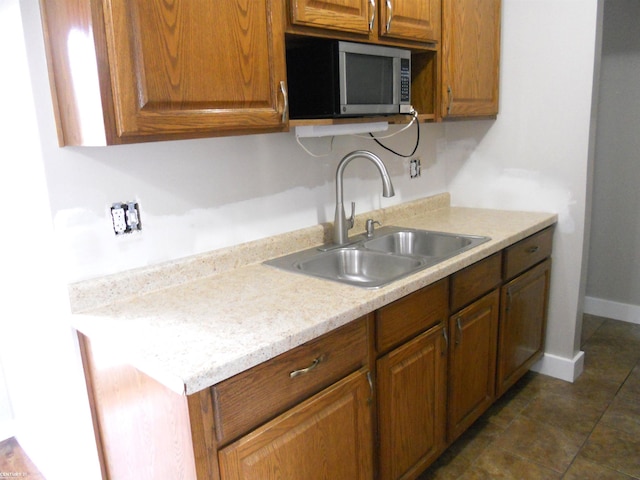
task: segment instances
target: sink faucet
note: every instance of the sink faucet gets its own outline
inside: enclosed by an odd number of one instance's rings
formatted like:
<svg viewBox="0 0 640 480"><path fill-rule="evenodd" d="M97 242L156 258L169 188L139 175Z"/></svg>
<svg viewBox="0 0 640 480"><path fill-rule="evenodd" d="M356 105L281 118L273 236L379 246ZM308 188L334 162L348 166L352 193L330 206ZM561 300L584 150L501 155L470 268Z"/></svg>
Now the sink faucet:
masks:
<svg viewBox="0 0 640 480"><path fill-rule="evenodd" d="M356 158L361 157L370 160L377 168L382 178L384 197L391 197L395 195L394 189L388 172L384 164L380 158L371 152L363 150L357 150L348 154L342 159L338 165L336 173L336 204L334 224L333 242L337 245L342 245L348 242L348 230L353 227L355 218L355 201L351 205L351 217L347 219L344 211L343 200L343 174L344 170L350 161Z"/></svg>

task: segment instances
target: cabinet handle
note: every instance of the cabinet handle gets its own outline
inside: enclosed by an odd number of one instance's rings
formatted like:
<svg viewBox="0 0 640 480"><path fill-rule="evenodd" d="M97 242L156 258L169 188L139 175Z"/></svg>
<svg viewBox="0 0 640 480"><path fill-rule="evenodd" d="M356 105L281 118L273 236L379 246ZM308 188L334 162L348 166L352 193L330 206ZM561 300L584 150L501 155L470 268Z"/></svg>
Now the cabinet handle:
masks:
<svg viewBox="0 0 640 480"><path fill-rule="evenodd" d="M294 378L308 373L313 370L320 364L323 359L323 355L319 357L315 358L312 363L308 367L296 370L290 372L290 378Z"/></svg>
<svg viewBox="0 0 640 480"><path fill-rule="evenodd" d="M289 106L288 97L288 92L284 81L280 81L280 88L283 95L284 101L284 105L282 115L282 123L285 123L287 118L288 110Z"/></svg>
<svg viewBox="0 0 640 480"><path fill-rule="evenodd" d="M455 344L458 345L461 343L462 335L461 317L458 317L456 321L457 331L456 339Z"/></svg>
<svg viewBox="0 0 640 480"><path fill-rule="evenodd" d="M508 288L506 292L507 300L505 309L507 313L510 311L511 305L512 296L511 295L511 290L509 289ZM506 318L503 320L506 321Z"/></svg>
<svg viewBox="0 0 640 480"><path fill-rule="evenodd" d="M532 254L537 252L539 250L539 246L535 245L537 246L528 247L530 248L526 249L526 253Z"/></svg>
<svg viewBox="0 0 640 480"><path fill-rule="evenodd" d="M370 371L367 371L367 378L370 390L370 396L368 400L368 404L370 404L373 402L374 394L374 388L373 383L372 376Z"/></svg>
<svg viewBox="0 0 640 480"><path fill-rule="evenodd" d="M451 86L449 85L447 89L448 95L448 101L447 114L449 115L451 114L453 99L453 95Z"/></svg>
<svg viewBox="0 0 640 480"><path fill-rule="evenodd" d="M449 347L449 340L447 332L447 328L446 325L443 329L443 335L445 343L446 348L445 349L442 353L442 356L444 356Z"/></svg>
<svg viewBox="0 0 640 480"><path fill-rule="evenodd" d="M392 0L386 0L386 3L388 12L388 16L386 26L386 32L388 33L390 30L392 20L393 16L393 9Z"/></svg>
<svg viewBox="0 0 640 480"><path fill-rule="evenodd" d="M373 29L375 17L376 4L375 0L370 0L371 12L369 24L369 32L373 31Z"/></svg>

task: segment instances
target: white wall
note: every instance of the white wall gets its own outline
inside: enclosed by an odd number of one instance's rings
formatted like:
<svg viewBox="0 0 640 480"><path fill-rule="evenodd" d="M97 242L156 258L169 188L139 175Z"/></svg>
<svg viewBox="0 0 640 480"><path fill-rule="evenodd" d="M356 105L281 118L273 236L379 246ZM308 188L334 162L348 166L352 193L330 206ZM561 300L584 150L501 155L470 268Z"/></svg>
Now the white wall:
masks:
<svg viewBox="0 0 640 480"><path fill-rule="evenodd" d="M584 307L592 313L640 323L640 213L640 138L638 126L640 121L640 29L637 22L640 17L640 3L636 0L605 1L602 55L602 74L599 92L600 96L594 179L593 217L587 290L588 300Z"/></svg>
<svg viewBox="0 0 640 480"><path fill-rule="evenodd" d="M12 144L14 152L2 144L0 152L22 157L19 164L36 168L15 184L28 196L37 197L36 210L53 220L63 273L50 261L50 226L43 218L31 236L35 244L14 241L12 247L24 258L35 252L38 266L47 265L51 282L17 286L22 300L50 291L54 297L41 304L30 304L11 333L16 354L30 343L26 327L33 333L44 327L54 344L33 358L56 354L64 357L39 375L30 370L35 382L55 368L55 377L65 388L65 399L82 407L86 401L78 387L75 343L67 338L60 323L32 323L37 319L48 319L68 310L60 293L64 283L164 261L311 225L332 219L334 202L334 171L339 158L355 148L370 148L381 155L390 169L398 196L382 200L376 170L363 161L351 163L346 173L345 201L356 200L360 212L450 190L455 204L482 207L556 211L561 215L556 237L548 343L549 353L571 360L575 355L585 209L597 0L504 0L501 111L498 119L421 126L423 177L410 181L407 162L387 153L363 139L337 138L332 155L321 160L308 156L297 146L292 133L184 141L101 148L57 148L37 3L0 0L12 6L21 5L33 86L33 100L36 119L30 118ZM113 201L138 199L142 210L143 232L128 238L114 238L106 210ZM35 430L23 438L32 441L35 460L45 466L48 455L37 449L59 426L42 422L41 443ZM27 385L9 385L18 419L27 417L34 406L26 399ZM404 151L411 151L414 129L389 143ZM50 466L48 479L67 478ZM62 458L72 450L66 443L63 451L51 450ZM89 426L83 419L73 424L78 431ZM312 144L316 151L328 147L323 141ZM3 162L1 178L13 171ZM44 174L43 185L30 179ZM22 226L25 218L16 214L15 221ZM15 33L8 44L21 43ZM57 334L50 335L50 325L57 325ZM23 355L21 364L34 363ZM13 61L24 71L21 59ZM28 268L23 278L35 274Z"/></svg>
<svg viewBox="0 0 640 480"><path fill-rule="evenodd" d="M296 143L293 133L207 139L102 148L57 148L52 137L44 146L55 225L65 252L70 282L202 252L332 220L335 203L335 168L340 158L354 149L369 148L384 157L396 187L397 197L386 199L381 198L381 181L374 166L361 159L354 161L345 172L345 201L356 200L358 213L394 204L445 190L444 166L435 162L434 131L422 127L421 153L424 174L419 179L409 180L408 160L384 153L372 141L356 138L336 138L331 156L320 158L309 157ZM139 200L143 229L139 234L118 238L114 236L107 209L114 201ZM411 128L392 142L405 152L411 153L416 129ZM330 140L316 141L304 140L317 151L325 151ZM53 120L48 111L43 122L48 132L53 132Z"/></svg>

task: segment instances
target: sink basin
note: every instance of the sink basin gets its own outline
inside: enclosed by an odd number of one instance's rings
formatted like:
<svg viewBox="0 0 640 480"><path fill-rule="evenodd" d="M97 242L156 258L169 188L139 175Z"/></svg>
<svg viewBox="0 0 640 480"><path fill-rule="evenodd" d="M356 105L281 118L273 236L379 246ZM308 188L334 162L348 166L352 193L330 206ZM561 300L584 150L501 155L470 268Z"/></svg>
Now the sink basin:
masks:
<svg viewBox="0 0 640 480"><path fill-rule="evenodd" d="M425 262L417 258L393 255L378 252L349 248L326 251L316 255L306 260L294 263L295 267L302 272L308 274L364 287L376 287L381 286L415 271L424 266Z"/></svg>
<svg viewBox="0 0 640 480"><path fill-rule="evenodd" d="M313 248L269 260L263 263L282 269L366 288L377 288L410 275L418 271L436 264L489 240L488 237L455 234L397 227L382 227L374 232L370 238L364 235L351 238L348 246L325 245L318 248Z"/></svg>
<svg viewBox="0 0 640 480"><path fill-rule="evenodd" d="M363 246L370 250L404 255L434 257L448 257L455 255L486 241L487 237L453 234L421 230L412 230L406 229L382 235L378 237L364 242Z"/></svg>

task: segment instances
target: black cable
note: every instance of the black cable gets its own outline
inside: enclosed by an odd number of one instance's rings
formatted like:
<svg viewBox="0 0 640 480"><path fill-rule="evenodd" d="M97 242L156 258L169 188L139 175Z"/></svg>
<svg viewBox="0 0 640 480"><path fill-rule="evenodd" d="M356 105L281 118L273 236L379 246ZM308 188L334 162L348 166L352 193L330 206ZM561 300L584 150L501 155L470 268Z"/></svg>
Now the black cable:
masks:
<svg viewBox="0 0 640 480"><path fill-rule="evenodd" d="M419 123L416 112L407 114L408 115L412 115L415 119L417 130L416 143L414 148L410 155L404 155L395 151L392 149L384 145L369 131L369 135L373 138L376 143L386 150L396 155L400 156L404 158L409 158L413 156L416 152L418 148L420 140L420 136Z"/></svg>

